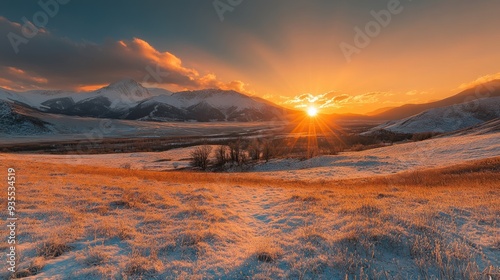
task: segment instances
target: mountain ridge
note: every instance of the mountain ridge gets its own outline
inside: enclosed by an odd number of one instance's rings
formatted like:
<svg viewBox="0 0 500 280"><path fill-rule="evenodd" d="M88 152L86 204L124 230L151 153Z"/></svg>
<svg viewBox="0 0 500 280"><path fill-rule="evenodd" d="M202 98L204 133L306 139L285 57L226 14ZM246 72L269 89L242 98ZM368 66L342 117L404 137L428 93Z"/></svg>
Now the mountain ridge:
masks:
<svg viewBox="0 0 500 280"><path fill-rule="evenodd" d="M287 110L271 102L265 102L239 92L231 90L212 89L183 91L174 93L158 88L149 89L132 79L125 78L94 91L78 93L69 91L51 90L39 90L24 92L13 92L5 90L0 91L0 99L12 102L47 113L58 114L73 116L122 119L134 119L152 121L198 121L202 122L215 121L264 121L277 120L286 118Z"/></svg>
<svg viewBox="0 0 500 280"><path fill-rule="evenodd" d="M493 97L500 96L500 80L493 80L464 90L447 98L432 102L421 104L407 104L384 111L378 114L370 115L371 117L383 120L396 120L412 116L430 109L444 107L464 103L470 101L487 97Z"/></svg>
<svg viewBox="0 0 500 280"><path fill-rule="evenodd" d="M500 118L500 95L494 97L490 97L478 99L467 102L444 107L433 108L412 116L398 120L392 120L382 124L370 130L368 134L383 130L400 133L422 133L427 132L446 133L460 130L479 125L495 119Z"/></svg>

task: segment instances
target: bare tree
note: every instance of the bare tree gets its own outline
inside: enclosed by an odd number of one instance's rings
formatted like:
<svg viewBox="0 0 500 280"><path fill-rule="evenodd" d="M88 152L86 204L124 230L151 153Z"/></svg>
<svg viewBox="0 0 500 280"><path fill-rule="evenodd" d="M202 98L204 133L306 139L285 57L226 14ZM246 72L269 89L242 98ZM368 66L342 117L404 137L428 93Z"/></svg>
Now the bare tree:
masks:
<svg viewBox="0 0 500 280"><path fill-rule="evenodd" d="M246 143L242 138L239 138L235 140L235 141L228 144L230 152L230 156L231 162L235 163L239 166L240 166L245 163L246 163L248 157L247 156L245 149Z"/></svg>
<svg viewBox="0 0 500 280"><path fill-rule="evenodd" d="M224 145L220 145L216 150L215 152L216 160L215 164L218 166L222 166L228 162L229 160L228 147Z"/></svg>
<svg viewBox="0 0 500 280"><path fill-rule="evenodd" d="M230 154L230 158L232 162L239 163L240 159L241 149L241 140L239 137L236 141L229 143Z"/></svg>
<svg viewBox="0 0 500 280"><path fill-rule="evenodd" d="M208 166L209 162L209 158L212 148L211 146L207 145L203 145L195 148L191 153L192 160L191 161L191 166L200 168L205 171Z"/></svg>
<svg viewBox="0 0 500 280"><path fill-rule="evenodd" d="M252 160L256 160L260 159L261 151L261 144L259 140L257 139L253 139L250 143L248 149L249 155Z"/></svg>

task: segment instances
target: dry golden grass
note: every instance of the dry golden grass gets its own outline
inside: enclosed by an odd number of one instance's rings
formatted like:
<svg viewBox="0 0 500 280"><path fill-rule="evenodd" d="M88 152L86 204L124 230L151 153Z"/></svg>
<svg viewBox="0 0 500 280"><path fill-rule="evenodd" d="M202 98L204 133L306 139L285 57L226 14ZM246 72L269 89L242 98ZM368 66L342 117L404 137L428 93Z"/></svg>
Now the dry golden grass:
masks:
<svg viewBox="0 0 500 280"><path fill-rule="evenodd" d="M439 169L360 179L310 182L263 179L256 174L223 174L188 172L154 172L55 164L50 165L20 161L0 162L1 171L11 166L16 169L19 212L19 262L17 277L35 275L40 277L61 276L57 267L66 267L64 277L74 279L105 278L131 279L164 278L195 279L224 277L261 279L276 278L311 279L323 277L369 279L485 279L490 274L494 280L499 275L500 233L500 157ZM6 196L0 196L2 207L6 206ZM6 235L6 229L2 226L0 234Z"/></svg>

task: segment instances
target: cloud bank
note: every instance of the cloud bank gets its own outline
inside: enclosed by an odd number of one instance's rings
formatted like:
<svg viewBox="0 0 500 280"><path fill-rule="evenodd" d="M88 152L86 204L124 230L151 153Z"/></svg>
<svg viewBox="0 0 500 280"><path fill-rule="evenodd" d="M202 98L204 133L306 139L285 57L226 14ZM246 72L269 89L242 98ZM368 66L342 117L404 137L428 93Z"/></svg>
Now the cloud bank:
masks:
<svg viewBox="0 0 500 280"><path fill-rule="evenodd" d="M309 93L298 95L288 99L281 103L281 104L297 108L306 108L313 105L321 109L353 107L360 106L366 104L373 104L379 102L383 99L394 95L393 93L383 92L371 92L358 95L352 95L335 92L332 92L314 95Z"/></svg>
<svg viewBox="0 0 500 280"><path fill-rule="evenodd" d="M198 70L185 66L180 58L169 52L156 49L147 42L139 38L134 38L130 40L109 41L99 44L84 41L78 42L69 39L55 36L43 28L25 43L19 43L17 54L7 34L17 34L22 36L22 25L0 16L0 34L7 37L0 41L0 86L18 90L45 88L82 89L97 86L102 86L126 77L131 78L148 85L162 86L176 90L189 89L214 88L229 89L245 92L245 83L238 81L222 82L212 73L202 75Z"/></svg>

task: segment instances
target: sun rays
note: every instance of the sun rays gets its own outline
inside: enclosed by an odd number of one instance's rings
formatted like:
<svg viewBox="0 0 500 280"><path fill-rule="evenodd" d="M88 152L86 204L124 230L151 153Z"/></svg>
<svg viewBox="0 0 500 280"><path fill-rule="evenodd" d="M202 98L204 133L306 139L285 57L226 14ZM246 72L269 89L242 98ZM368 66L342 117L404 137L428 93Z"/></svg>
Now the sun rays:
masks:
<svg viewBox="0 0 500 280"><path fill-rule="evenodd" d="M338 145L338 141L343 142L336 132L342 129L333 123L332 116L319 114L318 110L315 106L311 105L292 122L296 124L290 134L294 141L291 144L291 149L293 150L300 138L307 137L307 151L306 158L311 158L318 155L321 152L318 144L318 138L321 138L328 142L329 145L333 146Z"/></svg>

